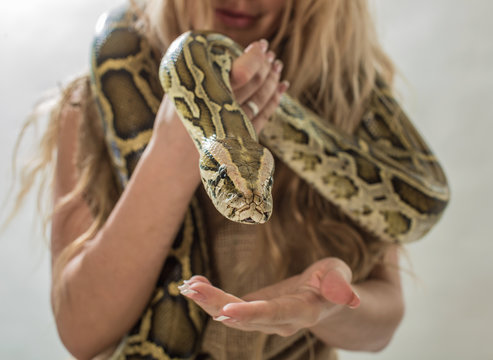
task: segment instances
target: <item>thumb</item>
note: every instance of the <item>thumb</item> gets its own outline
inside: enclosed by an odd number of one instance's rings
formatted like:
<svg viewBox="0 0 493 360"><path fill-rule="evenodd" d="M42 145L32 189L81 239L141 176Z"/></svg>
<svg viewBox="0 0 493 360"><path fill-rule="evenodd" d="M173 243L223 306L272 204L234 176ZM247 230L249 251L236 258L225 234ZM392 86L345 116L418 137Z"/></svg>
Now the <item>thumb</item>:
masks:
<svg viewBox="0 0 493 360"><path fill-rule="evenodd" d="M320 285L320 292L324 298L333 303L342 305L346 305L351 308L357 308L360 304L360 298L354 291L350 283L352 275L349 268L334 268L330 270L322 277Z"/></svg>

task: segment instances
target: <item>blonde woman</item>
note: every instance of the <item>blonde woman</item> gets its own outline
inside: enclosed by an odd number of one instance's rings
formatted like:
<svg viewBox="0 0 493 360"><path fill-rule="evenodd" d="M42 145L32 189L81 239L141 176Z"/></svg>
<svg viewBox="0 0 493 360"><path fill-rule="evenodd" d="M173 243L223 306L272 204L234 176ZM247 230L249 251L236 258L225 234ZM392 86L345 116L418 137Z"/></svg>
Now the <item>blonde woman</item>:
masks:
<svg viewBox="0 0 493 360"><path fill-rule="evenodd" d="M398 266L399 246L383 241L358 226L277 160L274 190L274 213L268 223L258 226L242 225L225 220L211 206L200 183L197 151L168 98L164 95L154 122L152 136L124 190L120 193L105 142L100 117L88 79L85 75L69 84L52 116L50 126L43 140L43 165L49 164L52 151L57 153L54 176L54 207L51 244L53 270L52 299L59 334L67 349L78 359L106 358L123 355L131 337L126 337L143 317L181 224L193 195L198 194L206 225L207 250L211 257L211 277L194 276L181 288L183 296L194 302L211 317L200 333L174 332L171 337L175 344L194 343L192 351L181 357L207 359L336 359L336 348L361 351L379 351L388 344L402 319L404 310ZM190 29L208 29L225 34L247 49L233 64L231 83L235 97L259 133L275 110L283 93L287 92L347 135L357 135L378 82L392 85L393 67L377 42L365 0L208 0L148 0L128 7L135 15L135 30L151 44L155 53L162 56L176 36ZM153 351L141 344L128 358L167 358L175 355L169 345L155 341ZM168 326L165 314L148 325L157 331Z"/></svg>

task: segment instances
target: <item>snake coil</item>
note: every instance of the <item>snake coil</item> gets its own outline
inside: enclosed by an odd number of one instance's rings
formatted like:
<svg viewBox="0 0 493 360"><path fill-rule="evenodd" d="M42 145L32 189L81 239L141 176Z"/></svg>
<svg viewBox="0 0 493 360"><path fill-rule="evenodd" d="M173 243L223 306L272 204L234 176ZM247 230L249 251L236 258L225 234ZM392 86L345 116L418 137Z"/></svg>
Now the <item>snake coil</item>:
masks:
<svg viewBox="0 0 493 360"><path fill-rule="evenodd" d="M162 87L174 103L182 121L199 151L202 182L217 209L230 220L246 223L261 223L267 221L272 210L273 160L272 152L327 199L339 207L359 225L385 241L402 243L419 239L438 221L449 200L449 191L445 176L435 157L394 99L389 88L382 82L377 82L361 124L354 135L349 137L285 94L279 107L260 135L260 144L249 120L233 97L229 82L229 72L232 61L242 50L231 40L221 35L205 32L189 32L182 35L171 45L161 63L148 42L133 28L134 16L123 7L101 17L92 51L91 74L92 86L104 125L106 141L118 182L124 188L151 136L153 123L163 95ZM194 359L197 353L206 318L193 302L179 295L178 284L195 274L209 275L209 263L203 219L197 199L193 199L167 259L149 304L139 320L123 341L114 358L121 359Z"/></svg>

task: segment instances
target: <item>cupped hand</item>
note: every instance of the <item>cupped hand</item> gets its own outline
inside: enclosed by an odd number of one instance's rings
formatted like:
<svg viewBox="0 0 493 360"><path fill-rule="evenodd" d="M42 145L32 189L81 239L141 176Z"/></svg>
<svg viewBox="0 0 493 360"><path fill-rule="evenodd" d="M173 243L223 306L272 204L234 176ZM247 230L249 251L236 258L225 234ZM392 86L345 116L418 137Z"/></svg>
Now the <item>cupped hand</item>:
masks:
<svg viewBox="0 0 493 360"><path fill-rule="evenodd" d="M353 289L351 283L352 274L348 266L342 261L336 258L325 258L313 264L301 274L287 279L240 298L226 292L214 286L204 276L194 276L180 287L183 295L191 299L216 320L223 322L226 326L246 331L258 331L269 334L277 334L283 336L289 336L304 328L309 328L316 325L322 320L335 315L345 307L354 308L359 307L360 299Z"/></svg>
<svg viewBox="0 0 493 360"><path fill-rule="evenodd" d="M262 128L273 113L279 104L281 95L288 89L289 85L287 81L280 82L280 78L283 66L281 60L276 60L273 52L268 50L268 42L264 39L251 44L245 49L244 53L233 62L230 79L233 92L235 98L252 122L257 134Z"/></svg>

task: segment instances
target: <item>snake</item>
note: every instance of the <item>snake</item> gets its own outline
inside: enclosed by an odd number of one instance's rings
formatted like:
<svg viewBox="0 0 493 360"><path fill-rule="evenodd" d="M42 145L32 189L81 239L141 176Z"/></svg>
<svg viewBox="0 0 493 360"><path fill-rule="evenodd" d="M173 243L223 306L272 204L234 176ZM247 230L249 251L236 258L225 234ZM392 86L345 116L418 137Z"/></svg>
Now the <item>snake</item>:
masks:
<svg viewBox="0 0 493 360"><path fill-rule="evenodd" d="M378 77L361 122L354 134L347 134L329 123L285 93L276 111L258 136L240 104L235 101L229 80L232 62L242 53L241 47L224 35L206 31L189 31L178 37L163 57L135 27L136 17L125 5L100 16L91 51L91 86L103 125L107 147L118 185L123 191L151 137L154 121L164 94L170 98L200 155L199 165L202 182L211 200L220 213L232 221L249 224L268 222L272 209L272 195L274 168L274 155L317 191L320 195L338 207L359 226L386 242L405 243L422 238L440 218L449 201L450 193L445 175L434 154L397 103L389 87ZM210 275L210 262L203 213L197 198L192 198L148 304L141 316L121 342L113 359L199 359L200 343L207 316L194 302L180 295L178 287L187 279L196 274Z"/></svg>

